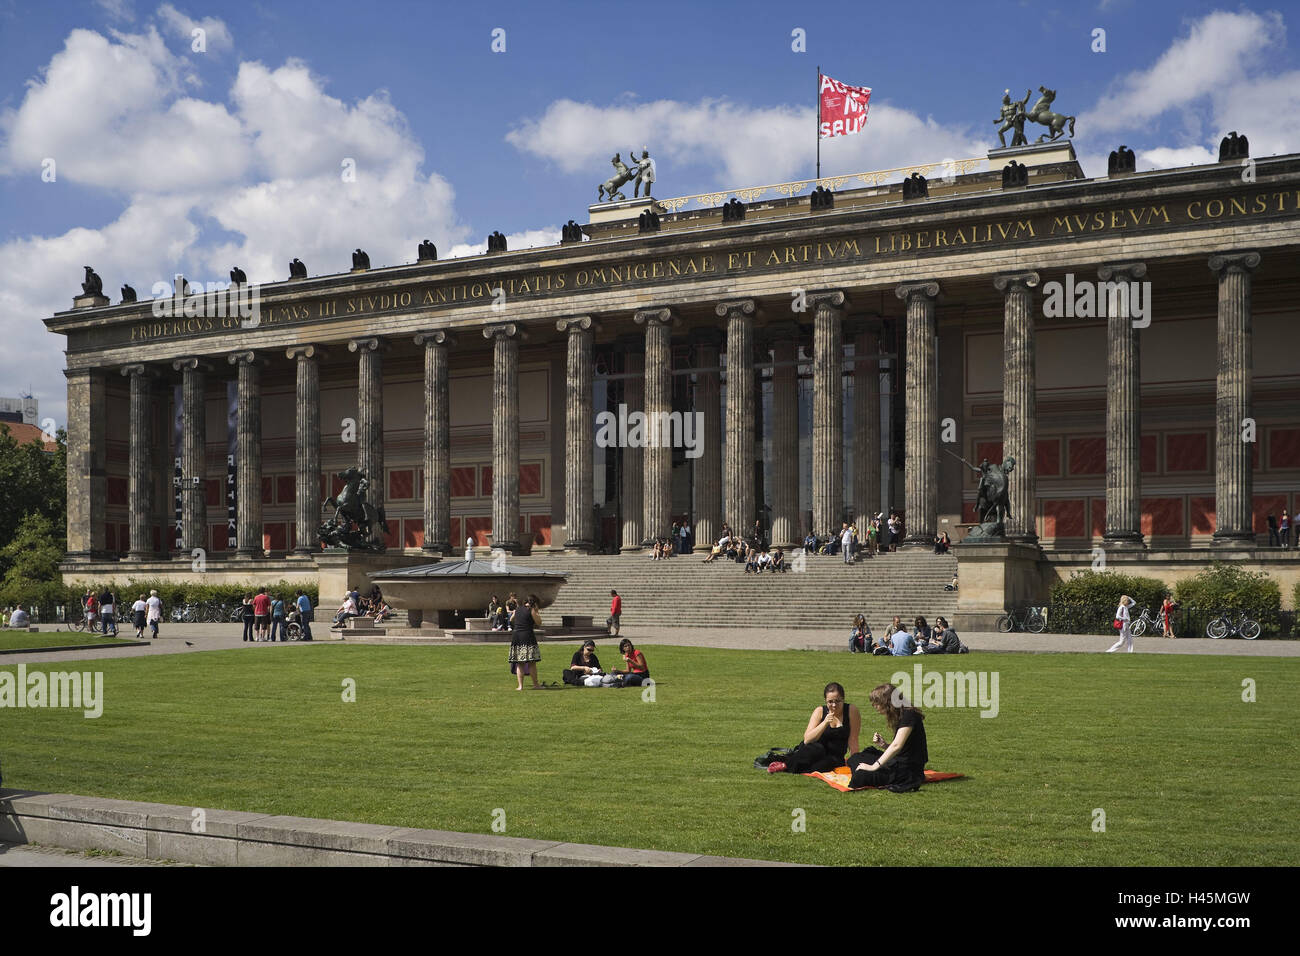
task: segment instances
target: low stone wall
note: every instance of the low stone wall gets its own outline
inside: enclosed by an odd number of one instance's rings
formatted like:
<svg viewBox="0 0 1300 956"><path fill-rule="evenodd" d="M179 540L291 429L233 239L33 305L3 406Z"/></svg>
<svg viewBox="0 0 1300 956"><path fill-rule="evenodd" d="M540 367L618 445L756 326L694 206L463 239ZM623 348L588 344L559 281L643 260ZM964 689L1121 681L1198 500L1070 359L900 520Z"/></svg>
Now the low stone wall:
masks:
<svg viewBox="0 0 1300 956"><path fill-rule="evenodd" d="M99 587L108 582L123 584L129 580L158 580L181 584L257 586L285 581L307 583L317 579L317 564L310 558L291 558L243 560L209 555L203 571L195 570L190 558L167 561L105 561L80 563L68 562L59 566L64 585L82 587Z"/></svg>
<svg viewBox="0 0 1300 956"><path fill-rule="evenodd" d="M78 850L116 851L126 856L216 866L777 866L793 865L754 860L602 846L209 809L7 789L0 789L0 842L40 844Z"/></svg>

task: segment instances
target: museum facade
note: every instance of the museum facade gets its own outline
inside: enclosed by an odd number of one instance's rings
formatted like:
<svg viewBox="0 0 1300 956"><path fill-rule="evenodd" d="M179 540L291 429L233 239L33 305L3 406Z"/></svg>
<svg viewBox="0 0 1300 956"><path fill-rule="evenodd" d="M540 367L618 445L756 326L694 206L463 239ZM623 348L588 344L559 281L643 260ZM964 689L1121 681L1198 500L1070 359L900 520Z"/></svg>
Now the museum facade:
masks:
<svg viewBox="0 0 1300 956"><path fill-rule="evenodd" d="M957 541L986 516L975 513L979 463L1012 460L1005 530L1008 540L1045 551L1251 550L1266 543L1266 519L1300 504L1300 155L1085 178L1067 141L991 152L987 161L902 184L864 175L821 179L832 194L800 195L818 181L661 200L605 202L558 246L400 265L260 285L254 317L240 315L231 290L172 300L174 308L87 295L45 323L67 339L69 560L64 572L123 574L122 562L188 561L197 547L218 560L308 560L319 554L322 507L352 465L369 476L369 497L387 516L386 548L430 556L462 550L466 540L516 553L539 549L638 550L677 520L690 520L698 543L763 520L773 544L793 545L860 515L896 510L904 514L908 543L926 547L944 529ZM640 411L652 422L677 412L699 426L670 442L598 439L597 417ZM1009 159L1023 164L1022 180L1002 174Z"/></svg>

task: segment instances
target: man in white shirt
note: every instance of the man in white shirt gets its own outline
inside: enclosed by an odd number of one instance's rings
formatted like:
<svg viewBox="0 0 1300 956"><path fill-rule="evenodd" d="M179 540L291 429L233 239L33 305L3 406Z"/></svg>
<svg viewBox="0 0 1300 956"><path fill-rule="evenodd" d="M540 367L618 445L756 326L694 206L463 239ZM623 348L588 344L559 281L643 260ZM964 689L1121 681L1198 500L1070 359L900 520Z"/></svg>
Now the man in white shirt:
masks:
<svg viewBox="0 0 1300 956"><path fill-rule="evenodd" d="M21 605L18 605L13 612L9 621L9 626L16 628L27 628L31 622L28 614Z"/></svg>
<svg viewBox="0 0 1300 956"><path fill-rule="evenodd" d="M853 564L853 540L852 531L847 523L843 523L840 537L841 543L841 548L844 558L844 564Z"/></svg>

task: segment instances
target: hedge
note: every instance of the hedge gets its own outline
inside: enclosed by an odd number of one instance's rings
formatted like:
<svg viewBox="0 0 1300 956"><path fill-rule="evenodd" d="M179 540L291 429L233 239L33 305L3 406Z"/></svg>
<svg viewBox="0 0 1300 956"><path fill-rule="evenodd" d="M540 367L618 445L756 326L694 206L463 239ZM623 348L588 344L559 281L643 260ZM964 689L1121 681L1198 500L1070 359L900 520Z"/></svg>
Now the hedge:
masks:
<svg viewBox="0 0 1300 956"><path fill-rule="evenodd" d="M1121 596L1126 594L1133 598L1133 608L1145 606L1153 616L1158 612L1168 588L1162 580L1111 571L1077 570L1070 578L1054 583L1050 593L1049 630L1054 633L1086 633L1105 634L1114 632L1113 619Z"/></svg>
<svg viewBox="0 0 1300 956"><path fill-rule="evenodd" d="M1221 611L1244 612L1259 622L1264 635L1280 633L1282 620L1280 586L1263 571L1252 572L1231 564L1215 562L1193 577L1178 582L1175 589L1175 600L1189 609L1194 608L1211 616ZM1296 594L1300 597L1300 585Z"/></svg>

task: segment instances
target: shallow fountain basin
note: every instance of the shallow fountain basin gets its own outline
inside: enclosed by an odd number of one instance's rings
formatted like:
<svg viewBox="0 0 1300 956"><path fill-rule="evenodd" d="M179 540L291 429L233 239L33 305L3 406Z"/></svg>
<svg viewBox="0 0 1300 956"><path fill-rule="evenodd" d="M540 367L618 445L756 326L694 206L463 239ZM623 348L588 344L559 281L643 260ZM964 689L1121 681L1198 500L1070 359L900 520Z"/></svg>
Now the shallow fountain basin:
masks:
<svg viewBox="0 0 1300 956"><path fill-rule="evenodd" d="M542 608L551 605L567 580L566 573L543 571L495 561L471 561L445 562L372 573L368 577L379 585L392 607L407 611L412 628L424 625L450 627L458 612L480 616L494 594L503 602L512 591L522 601L535 594Z"/></svg>

